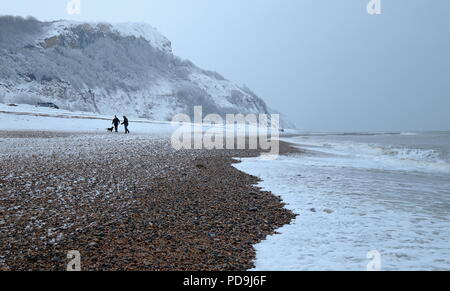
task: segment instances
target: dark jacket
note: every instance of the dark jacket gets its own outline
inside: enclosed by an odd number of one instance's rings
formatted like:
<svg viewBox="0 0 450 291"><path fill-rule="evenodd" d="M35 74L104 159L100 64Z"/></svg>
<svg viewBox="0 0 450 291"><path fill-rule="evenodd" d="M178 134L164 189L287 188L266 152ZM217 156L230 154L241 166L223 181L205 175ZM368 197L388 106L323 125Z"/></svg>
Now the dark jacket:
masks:
<svg viewBox="0 0 450 291"><path fill-rule="evenodd" d="M112 124L115 124L113 125L118 126L120 123L120 121L117 117L113 119Z"/></svg>
<svg viewBox="0 0 450 291"><path fill-rule="evenodd" d="M127 127L129 124L129 122L126 116L125 118L124 116L124 120L122 124L123 125Z"/></svg>

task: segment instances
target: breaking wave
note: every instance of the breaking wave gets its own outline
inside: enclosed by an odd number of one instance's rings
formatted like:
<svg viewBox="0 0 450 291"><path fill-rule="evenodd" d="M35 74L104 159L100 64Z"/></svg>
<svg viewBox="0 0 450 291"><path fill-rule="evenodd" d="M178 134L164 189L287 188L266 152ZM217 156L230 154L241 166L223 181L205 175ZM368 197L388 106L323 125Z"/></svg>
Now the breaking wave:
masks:
<svg viewBox="0 0 450 291"><path fill-rule="evenodd" d="M450 173L450 154L434 149L425 149L396 146L385 146L377 144L360 143L352 142L332 142L320 143L308 141L306 144L302 143L301 148L313 151L315 153L327 154L328 158L324 159L323 157L316 159L312 156L309 160L323 164L328 164L346 167L369 168L393 170L439 172Z"/></svg>

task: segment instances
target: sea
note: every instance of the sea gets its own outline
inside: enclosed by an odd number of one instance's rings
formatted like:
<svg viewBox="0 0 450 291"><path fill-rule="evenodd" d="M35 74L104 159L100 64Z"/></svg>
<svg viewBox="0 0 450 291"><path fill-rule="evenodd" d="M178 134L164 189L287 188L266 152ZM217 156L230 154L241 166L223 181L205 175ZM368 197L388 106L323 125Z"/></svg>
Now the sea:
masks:
<svg viewBox="0 0 450 291"><path fill-rule="evenodd" d="M450 270L450 132L405 132L401 133L311 133L282 139L301 149L302 153L280 157L275 161L258 158L245 158L236 168L261 178L260 187L281 196L287 207L298 215L294 222L278 230L278 234L269 237L255 247L257 251L256 270L347 270L362 271L375 269L388 271L411 270Z"/></svg>

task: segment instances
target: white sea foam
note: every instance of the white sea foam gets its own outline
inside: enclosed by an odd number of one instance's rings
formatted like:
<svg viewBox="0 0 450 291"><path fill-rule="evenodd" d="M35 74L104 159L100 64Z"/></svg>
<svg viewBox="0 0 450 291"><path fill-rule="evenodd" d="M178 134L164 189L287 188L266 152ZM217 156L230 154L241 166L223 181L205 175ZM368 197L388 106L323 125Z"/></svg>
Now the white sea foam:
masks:
<svg viewBox="0 0 450 291"><path fill-rule="evenodd" d="M329 155L329 159L324 159L319 155L310 158L307 162L315 164L329 163L332 158L334 165L342 167L351 167L392 170L416 171L445 173L450 173L450 166L449 159L443 157L438 151L430 149L423 149L392 146L384 146L380 145L350 142L315 142L309 141L301 144L301 148L309 150L317 154L317 152ZM296 140L289 140L292 142L299 142Z"/></svg>
<svg viewBox="0 0 450 291"><path fill-rule="evenodd" d="M275 161L265 161L258 159L244 159L236 168L260 177L263 181L258 185L282 197L288 208L300 215L293 223L280 229L280 235L275 235L255 246L257 251L256 270L365 270L369 261L366 256L369 251L376 250L382 254L382 270L450 270L450 252L448 238L450 234L450 180L447 163L438 149L432 150L394 142L391 146L385 141L379 144L356 142L350 139L305 137L289 139L307 149L307 153L297 156L285 156Z"/></svg>

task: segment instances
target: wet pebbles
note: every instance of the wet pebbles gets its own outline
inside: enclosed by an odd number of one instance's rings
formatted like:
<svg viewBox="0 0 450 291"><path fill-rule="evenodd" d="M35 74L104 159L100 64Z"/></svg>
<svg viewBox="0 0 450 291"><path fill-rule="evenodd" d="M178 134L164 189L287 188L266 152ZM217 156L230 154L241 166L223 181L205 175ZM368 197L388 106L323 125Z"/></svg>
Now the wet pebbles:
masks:
<svg viewBox="0 0 450 291"><path fill-rule="evenodd" d="M20 134L0 133L0 144L0 270L65 270L68 262L67 252L73 250L80 251L82 270L247 270L253 267L255 252L253 245L262 240L278 228L291 222L294 217L273 194L261 191L253 186L259 180L232 167L233 157L258 155L256 151L174 151L167 138L162 137L91 134Z"/></svg>

